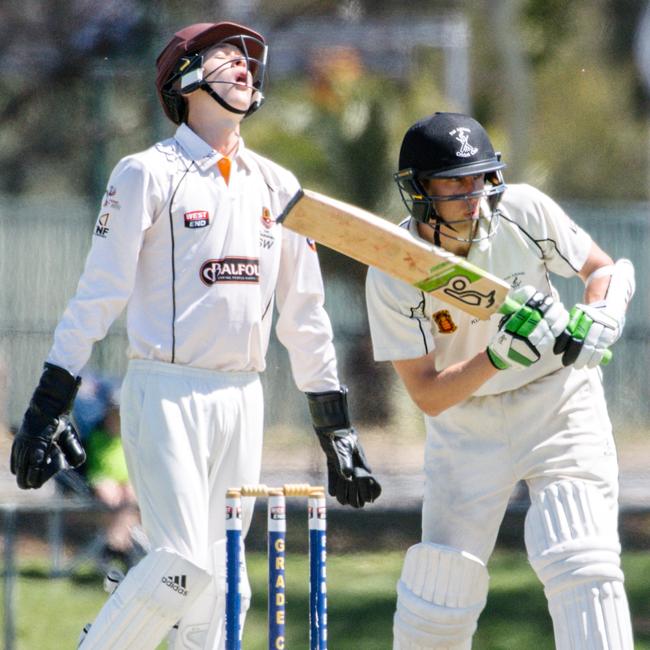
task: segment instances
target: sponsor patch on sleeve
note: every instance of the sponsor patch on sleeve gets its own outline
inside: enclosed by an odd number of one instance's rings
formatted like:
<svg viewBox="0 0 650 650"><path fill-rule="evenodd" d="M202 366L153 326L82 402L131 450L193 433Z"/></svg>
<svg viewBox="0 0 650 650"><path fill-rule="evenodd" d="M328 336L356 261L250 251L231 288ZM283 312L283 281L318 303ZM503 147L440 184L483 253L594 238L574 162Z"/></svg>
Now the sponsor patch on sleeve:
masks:
<svg viewBox="0 0 650 650"><path fill-rule="evenodd" d="M109 213L104 213L99 216L95 226L94 235L98 237L105 238L107 237L110 230L109 225L111 214Z"/></svg>

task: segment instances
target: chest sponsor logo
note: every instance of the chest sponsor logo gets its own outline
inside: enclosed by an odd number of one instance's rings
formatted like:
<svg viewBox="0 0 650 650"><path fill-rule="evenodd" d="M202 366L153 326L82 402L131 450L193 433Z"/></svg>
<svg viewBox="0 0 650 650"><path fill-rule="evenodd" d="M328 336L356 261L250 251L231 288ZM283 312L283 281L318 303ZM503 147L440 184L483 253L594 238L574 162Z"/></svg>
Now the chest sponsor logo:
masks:
<svg viewBox="0 0 650 650"><path fill-rule="evenodd" d="M448 310L441 310L433 314L433 319L435 322L439 333L444 334L448 334L452 333L457 330L457 327L453 320L451 315Z"/></svg>
<svg viewBox="0 0 650 650"><path fill-rule="evenodd" d="M209 286L219 282L240 283L259 283L259 260L256 258L228 257L221 259L211 259L203 263L200 269L200 278L203 283Z"/></svg>
<svg viewBox="0 0 650 650"><path fill-rule="evenodd" d="M106 238L109 231L109 227L110 213L104 213L98 217L94 233L97 237Z"/></svg>
<svg viewBox="0 0 650 650"><path fill-rule="evenodd" d="M208 211L201 210L197 210L184 213L184 226L187 228L192 228L192 229L205 227L209 225L209 215Z"/></svg>

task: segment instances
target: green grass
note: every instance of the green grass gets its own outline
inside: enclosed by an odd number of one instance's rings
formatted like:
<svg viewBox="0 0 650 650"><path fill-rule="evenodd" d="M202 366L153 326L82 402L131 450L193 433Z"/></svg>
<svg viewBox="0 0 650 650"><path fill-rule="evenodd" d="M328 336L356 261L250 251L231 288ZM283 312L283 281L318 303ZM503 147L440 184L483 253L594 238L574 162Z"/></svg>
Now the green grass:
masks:
<svg viewBox="0 0 650 650"><path fill-rule="evenodd" d="M391 628L395 597L395 584L400 574L403 552L383 552L339 555L330 554L328 561L329 622L329 647L333 650L389 650L391 646ZM20 565L15 602L17 635L16 650L75 648L80 626L92 619L105 600L100 577L90 570L77 574L71 579L50 579L47 574L45 561L31 561ZM542 590L522 552L499 550L490 561L491 588L487 606L480 619L473 650L518 650L523 649L554 650L552 631ZM650 554L630 551L624 555L623 562L627 578L627 587L635 626L637 650L650 650ZM307 647L308 623L307 561L305 557L287 554L287 648L296 650ZM249 556L249 570L254 593L254 605L248 617L244 640L245 650L264 650L266 646L266 559L264 554L254 553ZM4 629L4 611L0 617L0 629Z"/></svg>

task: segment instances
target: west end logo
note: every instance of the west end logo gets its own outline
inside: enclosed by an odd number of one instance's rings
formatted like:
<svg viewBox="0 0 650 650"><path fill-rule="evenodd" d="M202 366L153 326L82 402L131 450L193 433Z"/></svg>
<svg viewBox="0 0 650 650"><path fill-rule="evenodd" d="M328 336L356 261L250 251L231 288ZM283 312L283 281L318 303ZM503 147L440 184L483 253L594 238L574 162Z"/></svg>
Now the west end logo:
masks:
<svg viewBox="0 0 650 650"><path fill-rule="evenodd" d="M191 229L201 228L205 227L209 225L209 215L208 211L202 210L197 210L184 213L184 226L187 228L193 228Z"/></svg>
<svg viewBox="0 0 650 650"><path fill-rule="evenodd" d="M200 278L203 283L210 286L218 282L241 283L259 283L259 260L256 258L227 257L222 259L211 259L203 263L200 269Z"/></svg>
<svg viewBox="0 0 650 650"><path fill-rule="evenodd" d="M456 156L464 158L473 156L478 152L478 148L471 145L468 140L471 129L464 127L459 127L449 132L450 135L455 136L455 138L460 144L460 149L456 152Z"/></svg>

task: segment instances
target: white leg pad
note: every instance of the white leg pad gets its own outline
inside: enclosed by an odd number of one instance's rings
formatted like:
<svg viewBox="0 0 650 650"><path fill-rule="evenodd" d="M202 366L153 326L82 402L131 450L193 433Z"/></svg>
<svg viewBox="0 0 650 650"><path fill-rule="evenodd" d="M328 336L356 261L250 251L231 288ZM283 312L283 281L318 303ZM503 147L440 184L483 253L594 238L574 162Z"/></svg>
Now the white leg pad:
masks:
<svg viewBox="0 0 650 650"><path fill-rule="evenodd" d="M225 540L221 540L213 545L212 554L212 571L213 579L210 584L201 594L190 610L183 616L178 625L168 637L168 650L221 650L225 644ZM240 585L241 601L240 630L243 630L246 614L250 606L251 596L251 589L246 568L244 544L242 540Z"/></svg>
<svg viewBox="0 0 650 650"><path fill-rule="evenodd" d="M177 621L192 605L211 580L210 574L174 551L160 548L146 555L136 566L131 569L101 610L79 648L83 650L114 650L118 648L137 648L141 650L154 650Z"/></svg>
<svg viewBox="0 0 650 650"><path fill-rule="evenodd" d="M485 564L478 558L466 552L431 543L421 543L411 547L407 552L397 590L398 596L393 628L394 639L393 650L470 650L472 637L476 629L478 618L486 603L489 579Z"/></svg>
<svg viewBox="0 0 650 650"><path fill-rule="evenodd" d="M616 509L609 506L599 490L587 483L567 480L552 484L537 494L533 494L525 525L525 540L531 564L544 586L553 623L557 650L634 650L628 602L623 585L623 574L620 567L620 545L617 532Z"/></svg>

